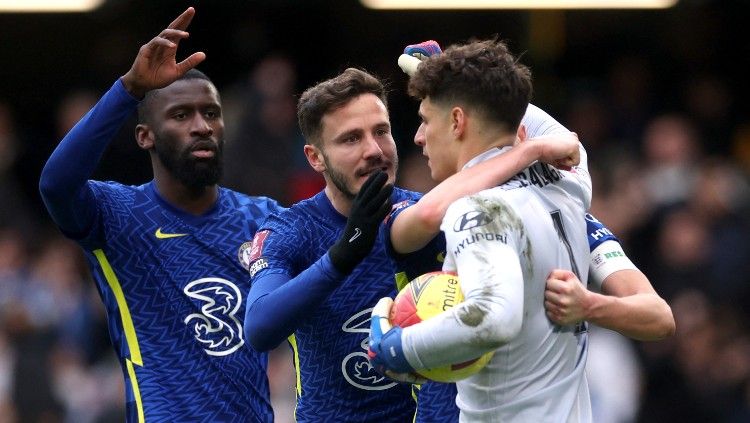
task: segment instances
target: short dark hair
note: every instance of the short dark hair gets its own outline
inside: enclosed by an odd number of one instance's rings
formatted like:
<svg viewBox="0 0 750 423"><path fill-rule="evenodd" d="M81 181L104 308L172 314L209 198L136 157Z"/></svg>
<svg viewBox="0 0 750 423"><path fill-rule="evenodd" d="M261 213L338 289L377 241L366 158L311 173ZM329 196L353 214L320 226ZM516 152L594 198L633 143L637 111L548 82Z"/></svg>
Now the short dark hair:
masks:
<svg viewBox="0 0 750 423"><path fill-rule="evenodd" d="M410 95L421 100L429 97L430 101L440 104L460 104L481 113L489 122L508 125L508 130L513 131L519 126L532 95L531 71L511 54L505 43L494 38L487 40L474 40L462 45L452 45L441 54L428 57L419 66L415 75L410 78L408 89Z"/></svg>
<svg viewBox="0 0 750 423"><path fill-rule="evenodd" d="M137 107L138 117L138 123L141 124L148 123L149 118L153 101L160 89L156 89L148 91ZM204 73L197 69L194 68L189 70L174 82L183 80L198 79L207 81L213 85L213 81Z"/></svg>
<svg viewBox="0 0 750 423"><path fill-rule="evenodd" d="M322 130L322 119L324 115L346 105L350 100L361 95L370 93L375 95L387 106L387 93L384 83L379 79L366 71L354 68L348 68L337 76L319 83L304 91L298 102L297 109L298 122L303 135L308 142L320 146L320 137Z"/></svg>

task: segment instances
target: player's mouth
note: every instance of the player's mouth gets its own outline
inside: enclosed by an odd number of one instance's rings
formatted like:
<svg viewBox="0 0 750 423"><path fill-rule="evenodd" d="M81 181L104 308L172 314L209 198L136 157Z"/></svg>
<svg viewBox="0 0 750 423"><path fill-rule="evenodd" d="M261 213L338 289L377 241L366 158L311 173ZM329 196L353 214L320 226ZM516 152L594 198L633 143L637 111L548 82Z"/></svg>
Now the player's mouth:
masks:
<svg viewBox="0 0 750 423"><path fill-rule="evenodd" d="M199 150L194 150L190 153L195 157L197 158L204 159L212 158L215 156L215 152L212 150L207 150L197 149Z"/></svg>
<svg viewBox="0 0 750 423"><path fill-rule="evenodd" d="M381 171L387 173L390 169L390 165L383 164L383 165L365 170L364 170L357 172L358 177L366 179L367 178L374 173Z"/></svg>
<svg viewBox="0 0 750 423"><path fill-rule="evenodd" d="M208 159L212 158L216 156L217 149L216 145L212 142L208 141L202 141L197 143L191 148L190 152L193 157L200 159Z"/></svg>

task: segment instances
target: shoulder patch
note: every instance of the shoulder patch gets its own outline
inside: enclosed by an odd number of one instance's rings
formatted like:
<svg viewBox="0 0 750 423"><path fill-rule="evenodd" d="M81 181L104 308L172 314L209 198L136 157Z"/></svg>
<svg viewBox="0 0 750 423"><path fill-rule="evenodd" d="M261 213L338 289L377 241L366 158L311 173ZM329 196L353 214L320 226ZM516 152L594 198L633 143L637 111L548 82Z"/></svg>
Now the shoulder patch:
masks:
<svg viewBox="0 0 750 423"><path fill-rule="evenodd" d="M263 230L256 233L254 238L252 244L249 255L249 261L251 262L258 259L262 254L263 244L269 233L269 230Z"/></svg>

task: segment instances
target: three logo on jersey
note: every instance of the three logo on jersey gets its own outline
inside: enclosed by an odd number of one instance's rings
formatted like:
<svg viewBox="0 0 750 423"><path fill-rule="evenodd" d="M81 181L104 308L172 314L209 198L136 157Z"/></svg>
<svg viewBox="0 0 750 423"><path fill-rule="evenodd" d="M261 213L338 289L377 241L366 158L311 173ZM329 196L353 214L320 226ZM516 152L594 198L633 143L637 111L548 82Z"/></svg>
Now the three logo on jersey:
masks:
<svg viewBox="0 0 750 423"><path fill-rule="evenodd" d="M244 344L242 324L237 315L242 304L242 295L240 290L233 282L220 278L208 277L189 282L183 289L184 293L201 304L200 313L193 313L184 318L183 322L188 326L192 325L195 339L203 345L206 354L214 356L223 356L231 354Z"/></svg>
<svg viewBox="0 0 750 423"><path fill-rule="evenodd" d="M237 315L242 304L242 294L237 285L227 279L212 277L206 277L189 282L183 289L184 294L200 304L200 312L190 314L183 319L183 323L192 328L194 338L202 345L205 353L212 356L225 356L231 354L244 345L242 324ZM188 233L173 233L163 232L161 226L153 233L158 240L164 240L183 237L189 235ZM240 252L240 261L243 262L242 251L242 246Z"/></svg>

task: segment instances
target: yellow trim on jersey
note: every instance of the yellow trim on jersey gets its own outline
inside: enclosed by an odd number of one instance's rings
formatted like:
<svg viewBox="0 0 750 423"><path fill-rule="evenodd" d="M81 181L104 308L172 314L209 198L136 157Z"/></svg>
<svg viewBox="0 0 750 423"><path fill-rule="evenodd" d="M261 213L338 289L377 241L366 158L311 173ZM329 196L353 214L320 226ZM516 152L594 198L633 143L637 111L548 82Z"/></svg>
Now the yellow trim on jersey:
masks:
<svg viewBox="0 0 750 423"><path fill-rule="evenodd" d="M93 251L101 267L105 277L109 285L115 296L119 310L124 332L130 353L130 358L133 363L143 367L143 363L138 342L131 315L119 281L107 259L102 249L98 249Z"/></svg>
<svg viewBox="0 0 750 423"><path fill-rule="evenodd" d="M293 351L293 361L296 377L296 393L297 397L301 396L301 379L299 359L299 353L296 341L296 338L294 334L291 334L287 339Z"/></svg>
<svg viewBox="0 0 750 423"><path fill-rule="evenodd" d="M137 377L135 371L134 364L143 367L143 361L141 356L140 349L131 315L120 283L105 254L100 248L92 252L97 259L109 286L115 296L118 307L123 328L130 353L130 358L125 359L126 367L128 372L129 378L136 404L139 423L143 423L145 418L142 401L138 385Z"/></svg>
<svg viewBox="0 0 750 423"><path fill-rule="evenodd" d="M299 353L297 345L295 334L291 334L287 339L293 351L293 362L296 378L296 397L294 413L294 421L297 422L296 414L298 402L302 392L301 385L301 379L299 359Z"/></svg>
<svg viewBox="0 0 750 423"><path fill-rule="evenodd" d="M142 401L136 376L134 367L132 361L128 359L125 360L130 382L133 392L136 403L137 412L138 418L138 423L145 423L145 418Z"/></svg>
<svg viewBox="0 0 750 423"><path fill-rule="evenodd" d="M413 399L415 403L415 411L414 416L412 420L413 423L416 423L416 418L419 411L418 391L421 390L421 385L417 384L412 384L412 388L411 393Z"/></svg>
<svg viewBox="0 0 750 423"><path fill-rule="evenodd" d="M394 275L395 277L395 281L397 290L400 291L410 282L405 272L399 272Z"/></svg>

